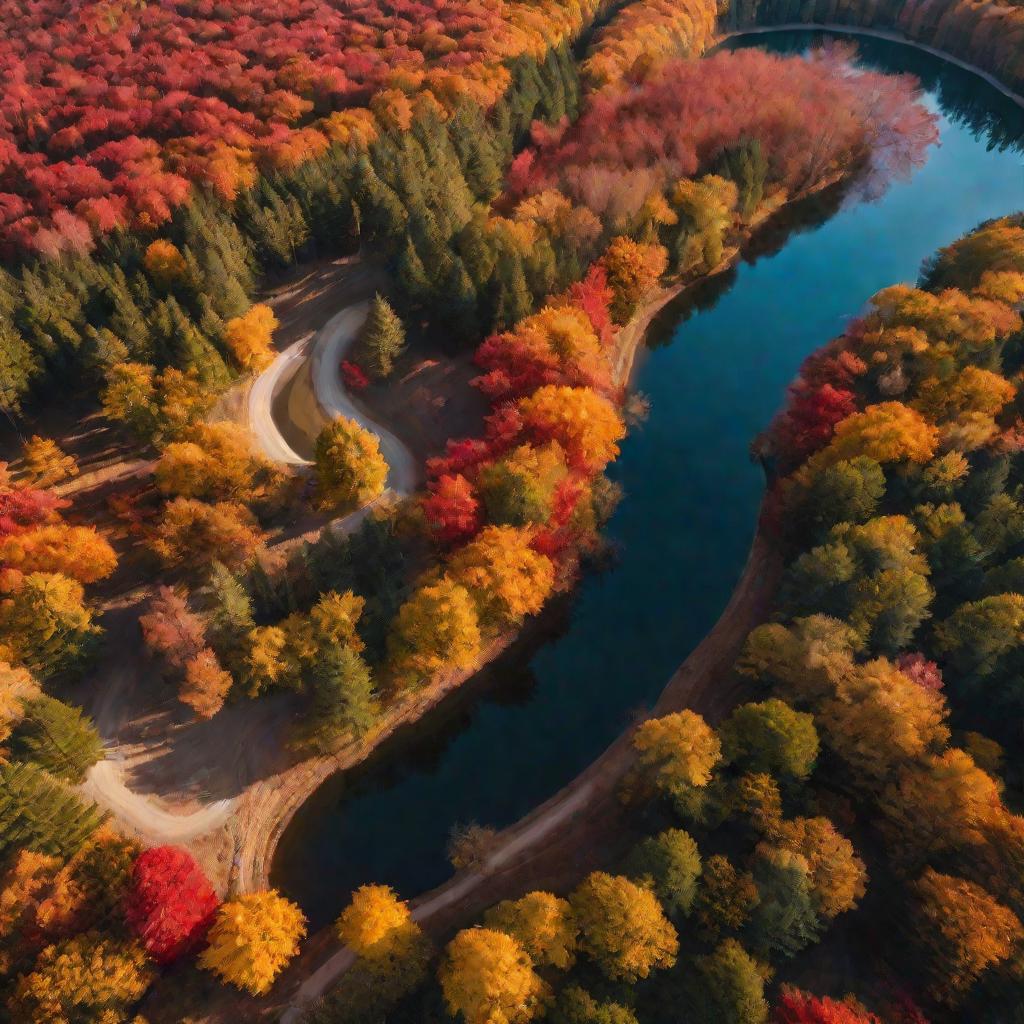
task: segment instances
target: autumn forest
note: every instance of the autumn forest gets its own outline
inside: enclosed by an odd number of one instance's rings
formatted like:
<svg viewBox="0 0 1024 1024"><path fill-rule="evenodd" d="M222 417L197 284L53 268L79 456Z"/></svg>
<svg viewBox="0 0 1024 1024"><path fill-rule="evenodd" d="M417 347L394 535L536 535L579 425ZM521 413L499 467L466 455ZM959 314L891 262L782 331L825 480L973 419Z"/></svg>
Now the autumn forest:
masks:
<svg viewBox="0 0 1024 1024"><path fill-rule="evenodd" d="M0 0L0 1000L0 1020L21 1024L676 1024L1024 1024L1024 7L1009 0L812 0L394 0ZM688 432L684 412L702 403L717 425ZM748 489L708 488L704 466ZM739 415L755 391L774 412Z"/></svg>

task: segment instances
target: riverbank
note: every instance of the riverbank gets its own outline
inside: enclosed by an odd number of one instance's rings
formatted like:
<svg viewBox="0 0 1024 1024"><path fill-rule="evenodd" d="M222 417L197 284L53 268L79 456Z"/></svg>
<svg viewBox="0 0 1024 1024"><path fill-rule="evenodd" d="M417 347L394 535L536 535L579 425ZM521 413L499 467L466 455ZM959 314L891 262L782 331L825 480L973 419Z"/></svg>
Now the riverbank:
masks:
<svg viewBox="0 0 1024 1024"><path fill-rule="evenodd" d="M391 737L398 729L419 719L490 664L516 639L514 633L495 640L485 651L477 665L467 672L447 673L387 711L376 731L362 741L350 743L332 756L303 761L250 787L237 803L235 825L238 842L233 887L245 891L267 887L276 846L299 808L332 774L351 769L364 762L379 745ZM765 210L732 237L719 264L710 271L694 271L652 292L617 335L612 359L616 386L627 389L636 363L636 354L654 317L685 291L731 269L741 257L743 248L771 217L786 206ZM837 175L792 199L789 205L795 204L836 185L842 176Z"/></svg>
<svg viewBox="0 0 1024 1024"><path fill-rule="evenodd" d="M620 783L636 762L631 740L634 727L627 730L578 777L520 821L497 835L492 851L479 868L456 873L449 882L411 902L413 916L429 935L439 939L469 922L498 900L515 898L532 889L566 890L632 840L619 794ZM690 707L713 723L720 721L743 697L745 688L732 669L748 633L767 616L781 576L783 559L760 531L755 537L741 578L717 623L671 677L651 715L659 716ZM350 951L340 945L331 929L323 929L306 943L303 950L275 987L274 1008L286 1006L281 1024L295 1024L301 1017L302 1007L323 995L354 962Z"/></svg>

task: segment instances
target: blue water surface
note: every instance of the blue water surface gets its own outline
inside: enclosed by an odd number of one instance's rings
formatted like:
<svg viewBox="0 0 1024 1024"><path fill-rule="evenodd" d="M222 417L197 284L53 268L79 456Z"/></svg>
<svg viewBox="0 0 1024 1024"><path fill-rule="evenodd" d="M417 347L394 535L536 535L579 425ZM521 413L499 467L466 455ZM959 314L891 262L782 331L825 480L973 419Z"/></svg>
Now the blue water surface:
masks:
<svg viewBox="0 0 1024 1024"><path fill-rule="evenodd" d="M984 219L1024 208L1024 160L1012 140L1024 138L1023 112L973 75L905 46L872 40L860 43L861 62L892 72L911 71L921 77L929 107L938 113L941 142L910 181L893 184L880 202L845 205L822 223L790 234L778 252L741 265L701 312L681 304L664 316L641 360L636 385L651 401L650 417L626 441L610 473L626 494L607 531L619 555L609 570L587 576L550 637L526 659L504 659L474 696L428 722L411 740L381 750L361 772L331 780L301 809L284 836L273 869L273 883L301 904L315 927L333 919L356 886L370 881L391 884L406 898L439 884L451 874L444 853L451 826L472 821L504 827L564 786L618 735L637 708L651 706L671 674L715 622L727 602L751 545L764 477L747 455L751 440L771 420L803 358L842 330L875 290L898 281L914 282L923 259ZM777 33L732 42L783 51L805 48L810 33Z"/></svg>

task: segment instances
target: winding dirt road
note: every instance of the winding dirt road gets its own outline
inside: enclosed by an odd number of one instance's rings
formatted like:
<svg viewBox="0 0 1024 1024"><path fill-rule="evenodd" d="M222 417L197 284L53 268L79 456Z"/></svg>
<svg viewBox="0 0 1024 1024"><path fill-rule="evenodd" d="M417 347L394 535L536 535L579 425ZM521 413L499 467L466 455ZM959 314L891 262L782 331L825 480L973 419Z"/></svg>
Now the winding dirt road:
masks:
<svg viewBox="0 0 1024 1024"><path fill-rule="evenodd" d="M356 339L369 309L368 301L358 301L335 313L312 338L302 337L282 351L268 368L252 382L246 403L246 418L255 442L270 460L297 468L311 464L290 445L275 420L274 398L308 364L312 386L306 425L292 424L298 430L308 430L309 421L321 426L337 416L348 417L379 436L382 453L389 464L388 488L378 499L329 524L333 533L340 536L354 531L375 506L413 493L418 483L418 468L414 455L404 443L354 402L341 383L339 366ZM164 808L150 795L134 790L126 783L126 751L119 739L124 717L123 699L128 687L150 669L140 657L126 655L118 661L116 673L109 677L95 719L98 730L109 744L107 758L91 768L81 788L82 792L151 844L182 843L208 835L227 825L238 803L237 796L214 800L191 812L175 813ZM136 648L126 632L123 650ZM128 632L138 628L133 624L123 626Z"/></svg>
<svg viewBox="0 0 1024 1024"><path fill-rule="evenodd" d="M339 368L354 344L368 313L370 303L363 301L346 307L330 318L312 339L300 340L281 352L274 362L253 384L249 394L247 411L249 425L255 440L268 458L285 465L309 465L310 461L298 454L285 438L275 418L275 398L308 361L316 410L306 409L307 422L292 424L293 428L309 433L309 421L316 421L322 426L339 416L353 420L378 436L381 452L389 466L388 488L392 495L407 496L415 491L419 470L413 452L389 429L372 418L368 412L353 399L342 383Z"/></svg>

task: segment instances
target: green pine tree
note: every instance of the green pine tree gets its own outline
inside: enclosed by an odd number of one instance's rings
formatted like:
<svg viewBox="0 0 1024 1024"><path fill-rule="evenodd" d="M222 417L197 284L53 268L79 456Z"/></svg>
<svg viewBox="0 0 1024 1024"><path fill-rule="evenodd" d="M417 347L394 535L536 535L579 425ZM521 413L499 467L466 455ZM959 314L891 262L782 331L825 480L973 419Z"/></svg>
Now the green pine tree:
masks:
<svg viewBox="0 0 1024 1024"><path fill-rule="evenodd" d="M241 677L248 648L248 638L255 625L251 599L239 580L221 562L215 562L212 567L210 575L202 596L207 618L207 636L222 664L237 678Z"/></svg>
<svg viewBox="0 0 1024 1024"><path fill-rule="evenodd" d="M405 330L401 320L384 297L377 293L372 301L368 317L361 331L357 345L357 360L370 376L378 380L386 378L393 372L395 361L405 347Z"/></svg>
<svg viewBox="0 0 1024 1024"><path fill-rule="evenodd" d="M312 701L305 719L297 731L296 746L311 748L323 753L329 752L348 737L360 738L373 727L380 713L380 706L376 697L369 669L359 654L347 647L331 647L323 651L315 666L312 682Z"/></svg>
<svg viewBox="0 0 1024 1024"><path fill-rule="evenodd" d="M508 248L498 258L494 282L495 296L493 310L493 327L504 331L533 311L533 298L525 276L522 257L513 249Z"/></svg>
<svg viewBox="0 0 1024 1024"><path fill-rule="evenodd" d="M80 709L50 697L43 695L23 705L24 717L14 730L10 742L12 755L17 759L36 764L45 769L53 776L74 784L82 782L89 768L103 758L103 744L91 720L82 714Z"/></svg>
<svg viewBox="0 0 1024 1024"><path fill-rule="evenodd" d="M432 287L426 271L411 237L407 237L402 251L398 259L398 280L405 293L414 304L421 304L429 297Z"/></svg>
<svg viewBox="0 0 1024 1024"><path fill-rule="evenodd" d="M92 833L105 821L107 816L92 803L83 801L76 793L35 764L12 761L0 767L0 861L21 848L67 860L76 853Z"/></svg>
<svg viewBox="0 0 1024 1024"><path fill-rule="evenodd" d="M0 411L8 415L13 415L20 411L21 402L28 390L31 380L38 370L38 365L28 344L10 321L4 316L0 321Z"/></svg>

